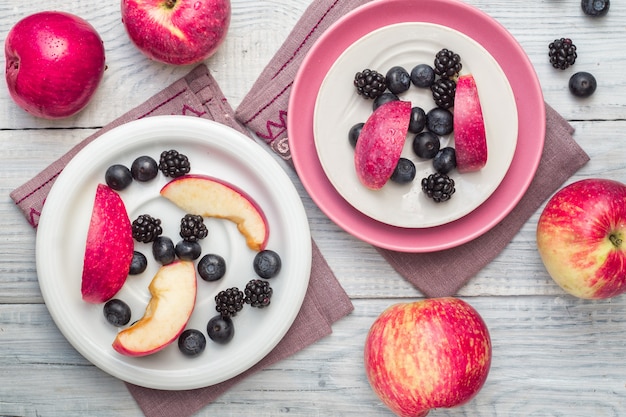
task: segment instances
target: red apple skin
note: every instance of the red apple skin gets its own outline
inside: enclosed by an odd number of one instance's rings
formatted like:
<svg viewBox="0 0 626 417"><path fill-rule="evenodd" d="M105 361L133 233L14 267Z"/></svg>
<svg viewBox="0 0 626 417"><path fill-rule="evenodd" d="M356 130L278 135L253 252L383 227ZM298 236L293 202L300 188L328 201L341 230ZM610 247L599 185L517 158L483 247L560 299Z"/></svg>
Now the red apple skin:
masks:
<svg viewBox="0 0 626 417"><path fill-rule="evenodd" d="M214 54L225 39L230 23L231 9L230 0L121 0L122 20L131 41L137 46L140 51L152 60L174 65L187 65L197 63Z"/></svg>
<svg viewBox="0 0 626 417"><path fill-rule="evenodd" d="M93 26L80 17L64 12L50 11L33 14L21 20L10 30L5 42L6 81L11 97L21 108L35 116L47 119L58 119L72 116L87 106L101 82L105 69L105 52L103 42Z"/></svg>
<svg viewBox="0 0 626 417"><path fill-rule="evenodd" d="M477 171L486 165L488 156L487 143L482 109L474 77L470 74L460 76L457 82L454 105L453 123L454 131L454 145L456 153L457 170L461 173Z"/></svg>
<svg viewBox="0 0 626 417"><path fill-rule="evenodd" d="M579 298L592 299L607 299L626 292L626 185L613 180L597 178L589 178L572 183L559 190L548 202L541 213L537 227L537 247L546 269L555 282L567 292Z"/></svg>
<svg viewBox="0 0 626 417"><path fill-rule="evenodd" d="M81 291L83 300L90 303L102 303L113 297L125 283L133 256L134 244L132 236L132 227L123 201L115 191L103 184L99 184L97 188L87 236L83 265Z"/></svg>
<svg viewBox="0 0 626 417"><path fill-rule="evenodd" d="M359 135L354 154L356 171L360 182L368 188L374 190L381 189L391 177L401 155L406 138L410 121L411 107L411 102L395 100L382 105L375 110L366 121Z"/></svg>
<svg viewBox="0 0 626 417"><path fill-rule="evenodd" d="M366 374L375 393L393 412L402 417L425 417L431 409L456 407L466 403L478 393L487 379L491 363L492 347L489 332L485 323L477 311L466 302L457 298L447 297L392 305L383 312L372 325L365 341L364 359Z"/></svg>
<svg viewBox="0 0 626 417"><path fill-rule="evenodd" d="M246 239L246 243L250 249L257 251L264 250L269 239L270 229L267 218L259 204L247 193L238 187L223 180L211 176L195 174L189 174L174 179L169 182L161 189L160 194L171 201L187 213L208 217L226 219L236 223L239 231ZM251 234L248 229L248 222L252 216L262 230L262 234L256 235ZM232 195L237 202L232 206L223 206L218 203L223 200L217 194Z"/></svg>

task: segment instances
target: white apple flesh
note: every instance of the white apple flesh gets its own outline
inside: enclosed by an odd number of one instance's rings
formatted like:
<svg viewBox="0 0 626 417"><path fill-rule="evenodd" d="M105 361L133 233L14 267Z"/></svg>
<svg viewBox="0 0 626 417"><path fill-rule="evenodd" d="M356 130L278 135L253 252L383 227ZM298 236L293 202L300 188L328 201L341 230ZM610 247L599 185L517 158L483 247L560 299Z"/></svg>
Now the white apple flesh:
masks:
<svg viewBox="0 0 626 417"><path fill-rule="evenodd" d="M567 292L579 298L592 299L604 299L614 297L626 292L626 185L609 179L589 178L572 183L558 191L548 202L542 212L537 225L537 247L543 263L552 279Z"/></svg>
<svg viewBox="0 0 626 417"><path fill-rule="evenodd" d="M456 155L457 170L461 173L477 171L486 165L488 156L487 141L481 104L475 80L471 74L459 76L457 83L454 103L453 116L454 144Z"/></svg>
<svg viewBox="0 0 626 417"><path fill-rule="evenodd" d="M102 40L92 25L80 17L68 13L51 11L33 14L19 21L9 32L5 42L6 81L11 97L22 108L35 116L48 119L57 119L69 117L79 112L89 103L100 83L105 70L105 52Z"/></svg>
<svg viewBox="0 0 626 417"><path fill-rule="evenodd" d="M153 60L174 65L187 65L197 63L213 55L225 39L230 23L231 8L229 0L121 0L121 7L122 20L130 39L142 53Z"/></svg>
<svg viewBox="0 0 626 417"><path fill-rule="evenodd" d="M171 201L187 213L192 214L229 220L237 224L238 231L245 237L248 246L257 252L265 248L269 237L269 226L265 215L260 207L251 196L234 185L213 177L198 175L186 175L174 179L164 186L161 191L161 195Z"/></svg>
<svg viewBox="0 0 626 417"><path fill-rule="evenodd" d="M193 262L181 261L175 261L172 263L161 267L152 280L149 289L151 298L142 318L129 327L119 332L112 345L117 352L129 356L145 356L160 351L177 339L184 329L192 313L195 306L197 291L197 281Z"/></svg>
<svg viewBox="0 0 626 417"><path fill-rule="evenodd" d="M447 297L392 305L377 318L371 327L365 342L364 359L366 374L372 388L382 401L397 415L403 417L425 417L431 409L456 407L466 403L478 393L486 381L491 364L492 346L487 326L477 311L467 303L457 298Z"/></svg>
<svg viewBox="0 0 626 417"><path fill-rule="evenodd" d="M83 300L92 303L99 303L107 301L115 295L125 283L133 256L134 244L132 236L132 227L123 201L115 191L103 184L99 184L96 191L86 242L83 264L81 291Z"/></svg>
<svg viewBox="0 0 626 417"><path fill-rule="evenodd" d="M374 190L381 189L387 182L395 170L402 152L409 126L411 111L411 102L395 100L384 104L377 108L368 118L363 126L356 144L354 158L356 173L361 183L368 188Z"/></svg>

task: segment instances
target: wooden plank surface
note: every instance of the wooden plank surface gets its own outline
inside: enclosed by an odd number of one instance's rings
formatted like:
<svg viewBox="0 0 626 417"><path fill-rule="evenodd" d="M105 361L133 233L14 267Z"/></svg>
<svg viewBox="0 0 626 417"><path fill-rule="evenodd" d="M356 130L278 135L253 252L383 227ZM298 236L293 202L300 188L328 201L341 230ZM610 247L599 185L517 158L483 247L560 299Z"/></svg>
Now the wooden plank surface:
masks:
<svg viewBox="0 0 626 417"><path fill-rule="evenodd" d="M0 89L0 155L2 166L0 177L0 288L0 415L29 417L136 416L143 415L122 383L104 373L79 355L62 336L51 319L39 291L35 265L35 232L28 226L8 194L91 133L187 73L189 69L148 62L129 41L121 25L118 2L72 1L16 2L0 1L0 35L2 39L17 20L39 10L66 10L88 19L97 29L105 41L108 70L93 102L80 115L60 121L46 121L29 117L12 102L4 85ZM433 411L432 416L620 416L626 414L626 297L603 301L584 301L568 296L553 283L540 262L535 243L536 212L501 254L458 293L479 310L490 328L494 347L493 366L485 387L473 401L458 409ZM337 277L355 303L354 313L335 324L333 335L242 382L211 405L199 412L199 416L262 416L379 416L392 415L372 393L364 374L362 359L363 340L375 317L390 304L421 298L421 294L391 269L371 246L349 235L334 224L316 207L294 174L287 168L304 202L313 235ZM626 181L626 159L622 142L626 124L626 79L621 75L626 65L622 36L626 27L626 6L614 1L608 16L597 20L583 16L578 1L467 0L495 18L516 37L534 64L547 101L576 127L575 139L589 154L592 160L569 181L598 176ZM234 108L238 105L311 1L307 0L233 0L232 24L225 44L206 62ZM598 91L588 100L575 99L567 90L567 80L574 70L558 71L550 67L547 56L547 43L559 37L572 37L580 54L574 69L590 71L598 78Z"/></svg>

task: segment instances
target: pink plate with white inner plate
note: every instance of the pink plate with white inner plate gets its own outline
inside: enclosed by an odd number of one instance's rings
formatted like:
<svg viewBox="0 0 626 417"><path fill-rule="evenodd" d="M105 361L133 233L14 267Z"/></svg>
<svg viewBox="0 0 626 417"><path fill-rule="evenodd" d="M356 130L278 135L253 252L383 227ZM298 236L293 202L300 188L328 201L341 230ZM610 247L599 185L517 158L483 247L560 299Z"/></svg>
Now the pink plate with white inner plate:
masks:
<svg viewBox="0 0 626 417"><path fill-rule="evenodd" d="M288 134L293 161L302 183L321 210L338 225L356 237L381 248L406 252L431 252L455 247L476 238L491 229L513 209L529 187L540 161L545 137L545 106L540 85L533 67L525 52L510 33L491 17L474 7L455 0L424 0L417 9L413 0L376 0L352 11L333 24L314 44L303 61L291 91L288 116ZM327 73L344 51L361 38L382 27L405 22L426 22L445 26L460 32L482 45L500 65L512 87L518 114L518 144L507 174L492 195L479 207L457 220L434 227L422 228L407 228L394 226L377 221L359 211L341 197L327 177L317 156L313 131L314 110L319 89Z"/></svg>

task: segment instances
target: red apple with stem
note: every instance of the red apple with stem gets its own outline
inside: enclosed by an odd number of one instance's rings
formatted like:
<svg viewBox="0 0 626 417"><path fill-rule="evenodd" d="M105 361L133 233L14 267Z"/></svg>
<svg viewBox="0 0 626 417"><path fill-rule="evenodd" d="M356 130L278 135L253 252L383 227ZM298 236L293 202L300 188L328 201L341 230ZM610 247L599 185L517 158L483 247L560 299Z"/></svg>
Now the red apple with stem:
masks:
<svg viewBox="0 0 626 417"><path fill-rule="evenodd" d="M567 292L579 298L592 299L604 299L616 296L626 292L626 185L617 181L598 178L589 178L572 183L559 190L548 202L542 212L537 225L537 247L546 269L555 282Z"/></svg>
<svg viewBox="0 0 626 417"><path fill-rule="evenodd" d="M467 402L479 392L487 378L491 364L492 346L487 326L477 311L462 299L447 297L392 305L383 312L372 325L365 341L364 359L366 374L372 388L379 397L393 412L402 417L425 417L431 409L457 407Z"/></svg>
<svg viewBox="0 0 626 417"><path fill-rule="evenodd" d="M89 103L101 81L105 70L105 52L102 40L94 27L82 18L68 13L55 11L47 11L30 15L19 21L9 32L5 42L6 81L11 97L21 108L38 117L49 119L57 119L72 116L81 110Z"/></svg>
<svg viewBox="0 0 626 417"><path fill-rule="evenodd" d="M200 62L215 53L225 38L230 22L231 8L229 0L121 0L121 7L122 20L130 39L142 53L154 60L173 65L186 65Z"/></svg>

